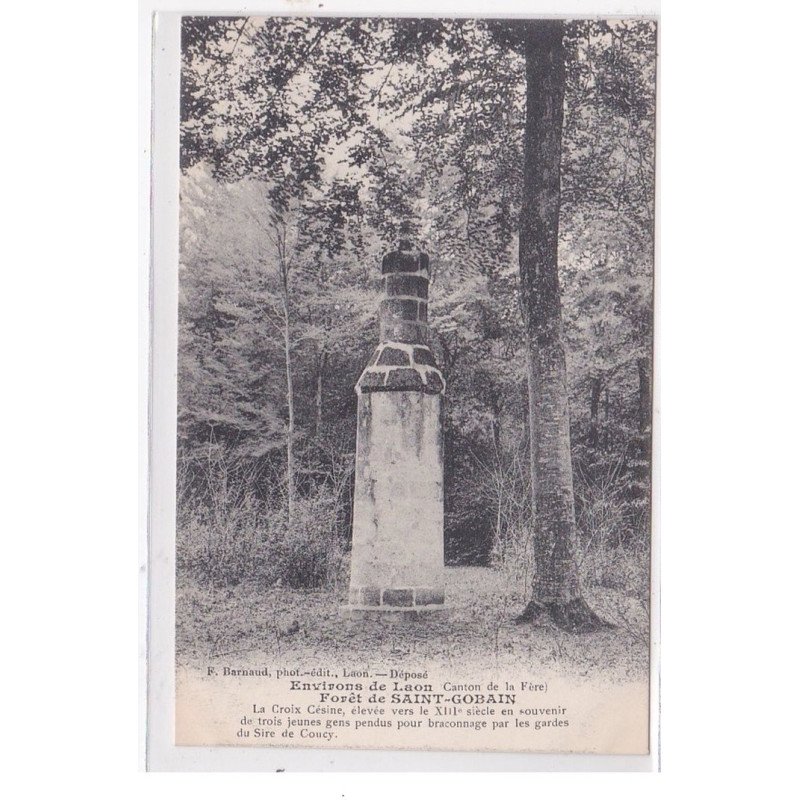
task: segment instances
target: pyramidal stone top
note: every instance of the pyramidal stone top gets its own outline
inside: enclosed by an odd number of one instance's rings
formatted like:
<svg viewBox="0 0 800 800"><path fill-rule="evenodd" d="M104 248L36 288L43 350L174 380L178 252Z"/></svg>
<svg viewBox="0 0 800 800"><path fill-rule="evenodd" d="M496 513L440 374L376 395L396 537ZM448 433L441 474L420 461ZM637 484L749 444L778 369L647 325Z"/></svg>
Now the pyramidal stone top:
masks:
<svg viewBox="0 0 800 800"><path fill-rule="evenodd" d="M383 293L379 311L380 327L380 342L356 385L356 393L383 391L418 391L430 394L439 394L445 391L445 382L428 345L428 290L430 275L428 255L414 248L409 240L404 238L399 241L398 249L387 254L382 261Z"/></svg>

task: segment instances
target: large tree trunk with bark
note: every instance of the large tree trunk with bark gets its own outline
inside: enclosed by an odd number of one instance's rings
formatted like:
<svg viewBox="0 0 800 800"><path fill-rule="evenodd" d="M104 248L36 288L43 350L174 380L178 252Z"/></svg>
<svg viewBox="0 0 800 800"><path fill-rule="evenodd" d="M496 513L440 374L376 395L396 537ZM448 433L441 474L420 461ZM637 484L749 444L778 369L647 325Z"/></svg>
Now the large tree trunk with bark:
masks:
<svg viewBox="0 0 800 800"><path fill-rule="evenodd" d="M534 540L535 571L531 599L518 621L527 622L549 617L559 626L574 632L592 630L604 625L582 598L577 561L577 537L573 491L566 367L558 267L558 240L560 201L560 166L565 76L562 20L535 20L526 25L525 48L527 83L527 108L525 128L525 156L519 246L521 302L530 350L531 424L533 464Z"/></svg>

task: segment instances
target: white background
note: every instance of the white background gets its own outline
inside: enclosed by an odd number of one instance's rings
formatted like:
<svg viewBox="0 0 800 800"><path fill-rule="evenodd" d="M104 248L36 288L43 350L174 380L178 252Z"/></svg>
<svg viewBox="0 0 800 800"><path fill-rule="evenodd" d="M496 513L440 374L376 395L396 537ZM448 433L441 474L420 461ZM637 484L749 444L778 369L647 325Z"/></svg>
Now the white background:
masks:
<svg viewBox="0 0 800 800"><path fill-rule="evenodd" d="M797 723L796 661L797 553L797 288L796 21L789 5L762 3L745 13L726 3L664 3L661 34L661 345L663 774L659 775L294 775L145 775L137 772L140 736L137 647L139 530L143 493L140 468L146 328L141 327L146 282L141 273L147 194L139 195L140 170L147 157L137 107L139 11L134 3L40 3L5 10L3 48L4 115L3 338L3 603L6 632L2 667L5 782L14 781L14 796L78 796L374 798L497 795L498 791L560 797L700 796L704 793L782 795L793 773ZM460 13L483 11L486 6L459 2Z"/></svg>

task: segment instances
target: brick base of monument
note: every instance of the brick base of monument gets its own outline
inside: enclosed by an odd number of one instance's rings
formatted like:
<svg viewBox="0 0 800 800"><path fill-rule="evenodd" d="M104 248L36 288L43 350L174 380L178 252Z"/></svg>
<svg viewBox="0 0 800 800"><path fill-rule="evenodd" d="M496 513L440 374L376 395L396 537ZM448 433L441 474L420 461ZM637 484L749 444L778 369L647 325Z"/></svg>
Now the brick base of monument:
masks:
<svg viewBox="0 0 800 800"><path fill-rule="evenodd" d="M448 610L444 603L444 592L435 589L425 588L397 588L381 589L377 587L366 587L362 588L350 588L349 605L342 608L351 619L358 620L381 618L390 621L409 621L435 613L439 615Z"/></svg>
<svg viewBox="0 0 800 800"><path fill-rule="evenodd" d="M349 594L350 605L369 608L388 607L406 608L435 606L440 608L444 603L444 593L439 590L428 588L391 588L381 589L377 587L351 588Z"/></svg>

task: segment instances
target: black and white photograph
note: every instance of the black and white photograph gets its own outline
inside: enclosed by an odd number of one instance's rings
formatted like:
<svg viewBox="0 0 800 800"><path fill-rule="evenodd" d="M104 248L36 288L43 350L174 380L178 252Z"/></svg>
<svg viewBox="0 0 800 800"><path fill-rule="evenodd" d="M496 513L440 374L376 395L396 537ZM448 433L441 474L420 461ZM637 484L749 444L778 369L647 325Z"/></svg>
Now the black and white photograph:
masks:
<svg viewBox="0 0 800 800"><path fill-rule="evenodd" d="M180 18L180 143L175 560L175 745L622 754L651 753L653 598L654 269L656 248L656 151L657 19L648 17L581 18L194 16Z"/></svg>

